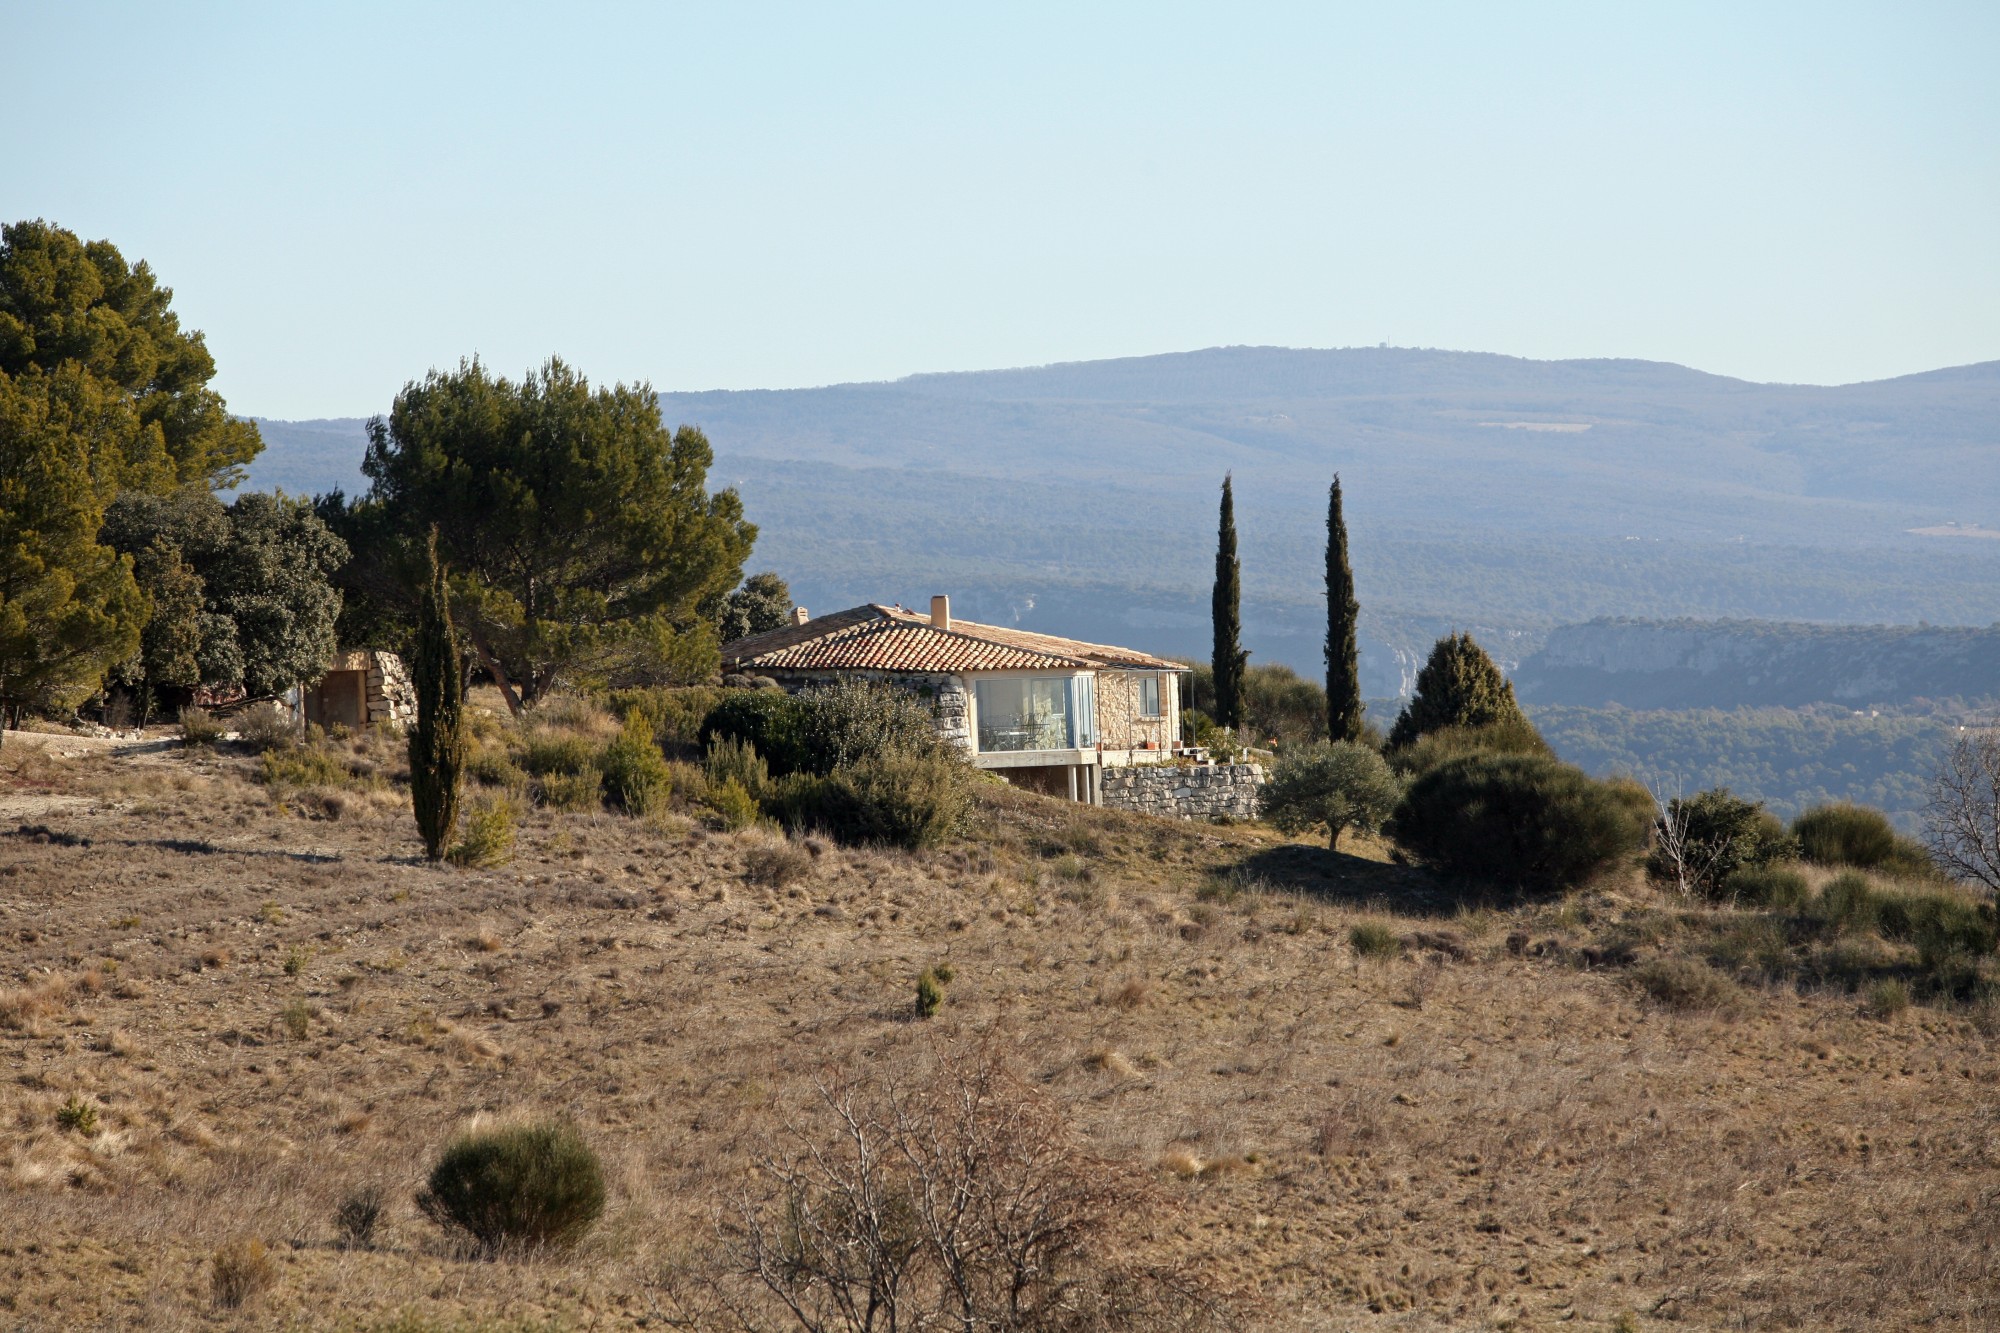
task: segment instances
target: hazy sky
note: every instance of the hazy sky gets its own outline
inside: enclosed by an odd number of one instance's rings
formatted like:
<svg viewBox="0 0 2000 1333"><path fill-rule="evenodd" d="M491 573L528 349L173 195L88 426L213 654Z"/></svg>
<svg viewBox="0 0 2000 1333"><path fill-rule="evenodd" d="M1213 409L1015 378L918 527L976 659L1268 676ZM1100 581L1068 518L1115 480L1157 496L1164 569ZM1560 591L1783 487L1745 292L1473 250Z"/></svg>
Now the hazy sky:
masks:
<svg viewBox="0 0 2000 1333"><path fill-rule="evenodd" d="M1756 379L1841 383L2000 356L2000 5L1447 5L780 5L102 4L0 0L11 130L0 142L0 218L42 216L152 262L219 359L220 386L238 411L288 417L374 413L405 380L474 352L510 373L558 351L596 378L649 378L661 389L787 386L1244 344L1436 346L1542 356L1647 356Z"/></svg>

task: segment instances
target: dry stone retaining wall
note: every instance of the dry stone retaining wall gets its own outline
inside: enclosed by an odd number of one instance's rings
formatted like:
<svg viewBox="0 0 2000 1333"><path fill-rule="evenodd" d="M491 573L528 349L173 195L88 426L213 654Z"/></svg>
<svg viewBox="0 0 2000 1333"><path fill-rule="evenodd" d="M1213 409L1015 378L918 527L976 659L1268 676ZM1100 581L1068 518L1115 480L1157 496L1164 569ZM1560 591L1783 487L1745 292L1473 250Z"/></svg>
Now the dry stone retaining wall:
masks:
<svg viewBox="0 0 2000 1333"><path fill-rule="evenodd" d="M1101 769L1101 796L1103 806L1167 817L1205 821L1224 816L1240 819L1257 817L1260 789L1265 780L1264 768L1258 764L1170 765Z"/></svg>

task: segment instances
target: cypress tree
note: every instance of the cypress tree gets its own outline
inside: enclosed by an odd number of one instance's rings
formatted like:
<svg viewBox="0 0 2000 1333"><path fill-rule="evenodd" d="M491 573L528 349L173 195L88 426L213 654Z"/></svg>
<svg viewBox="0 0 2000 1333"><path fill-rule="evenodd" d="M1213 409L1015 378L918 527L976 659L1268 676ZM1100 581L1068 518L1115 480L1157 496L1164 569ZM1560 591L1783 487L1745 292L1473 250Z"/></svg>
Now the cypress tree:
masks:
<svg viewBox="0 0 2000 1333"><path fill-rule="evenodd" d="M1331 484L1327 523L1326 584L1328 623L1325 652L1329 737L1334 742L1359 741L1363 733L1363 713L1358 672L1357 625L1359 607L1354 595L1353 578L1348 555L1340 479L1336 473Z"/></svg>
<svg viewBox="0 0 2000 1333"><path fill-rule="evenodd" d="M448 586L437 555L436 533L432 532L429 545L429 579L421 597L411 673L417 698L417 719L408 741L413 807L428 859L442 859L456 823L466 750L462 719L463 675L451 617Z"/></svg>
<svg viewBox="0 0 2000 1333"><path fill-rule="evenodd" d="M1511 683L1467 632L1441 637L1417 678L1415 692L1392 728L1388 741L1391 749L1409 745L1425 734L1445 728L1476 728L1503 724L1534 730L1518 706Z"/></svg>
<svg viewBox="0 0 2000 1333"><path fill-rule="evenodd" d="M1212 598L1213 640L1212 663L1215 693L1215 721L1222 726L1234 728L1242 725L1242 682L1248 654L1240 647L1240 572L1233 512L1233 491L1231 478L1226 474L1222 490L1214 588Z"/></svg>

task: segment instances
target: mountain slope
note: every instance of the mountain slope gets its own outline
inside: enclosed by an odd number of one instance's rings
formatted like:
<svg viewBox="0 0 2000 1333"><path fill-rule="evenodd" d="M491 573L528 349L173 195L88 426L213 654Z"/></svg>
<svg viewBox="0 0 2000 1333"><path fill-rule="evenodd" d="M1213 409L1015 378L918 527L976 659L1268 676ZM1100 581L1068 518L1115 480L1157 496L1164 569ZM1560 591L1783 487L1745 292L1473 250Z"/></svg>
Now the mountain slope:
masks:
<svg viewBox="0 0 2000 1333"><path fill-rule="evenodd" d="M1760 385L1661 363L1625 360L1537 361L1487 354L1400 349L1217 348L1198 352L802 389L662 395L666 418L702 425L717 449L715 480L738 486L765 531L755 563L782 571L811 606L956 593L969 614L1082 633L1109 613L1138 647L1201 652L1215 491L1225 470L1236 474L1251 649L1264 657L1317 666L1320 524L1327 480L1338 469L1346 484L1372 693L1393 693L1432 634L1455 623L1496 639L1514 657L1554 624L1608 614L1989 624L2000 617L2000 543L1912 533L1953 523L2000 526L2000 362L1842 387ZM294 489L359 488L360 421L266 424L267 451L252 480Z"/></svg>

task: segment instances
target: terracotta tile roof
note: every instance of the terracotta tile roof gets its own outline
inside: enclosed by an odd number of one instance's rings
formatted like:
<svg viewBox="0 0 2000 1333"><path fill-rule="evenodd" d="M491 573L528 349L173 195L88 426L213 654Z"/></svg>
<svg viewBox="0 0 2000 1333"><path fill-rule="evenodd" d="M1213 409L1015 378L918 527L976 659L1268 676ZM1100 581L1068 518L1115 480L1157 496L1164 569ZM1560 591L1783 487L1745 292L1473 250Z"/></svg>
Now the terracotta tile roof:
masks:
<svg viewBox="0 0 2000 1333"><path fill-rule="evenodd" d="M1106 666L1179 670L1179 665L1135 651L954 619L950 631L938 629L925 615L904 609L870 604L724 644L723 665L734 672L771 669L948 672L992 670L1072 670Z"/></svg>

